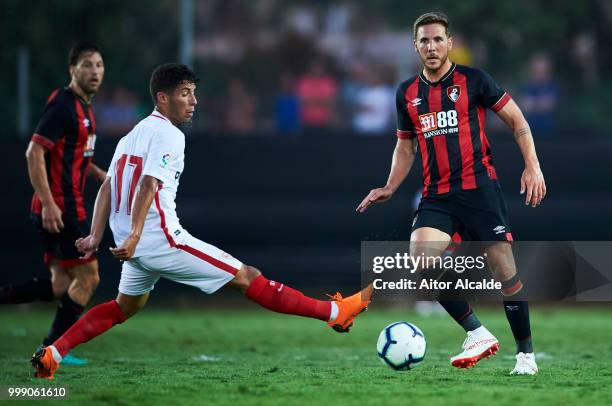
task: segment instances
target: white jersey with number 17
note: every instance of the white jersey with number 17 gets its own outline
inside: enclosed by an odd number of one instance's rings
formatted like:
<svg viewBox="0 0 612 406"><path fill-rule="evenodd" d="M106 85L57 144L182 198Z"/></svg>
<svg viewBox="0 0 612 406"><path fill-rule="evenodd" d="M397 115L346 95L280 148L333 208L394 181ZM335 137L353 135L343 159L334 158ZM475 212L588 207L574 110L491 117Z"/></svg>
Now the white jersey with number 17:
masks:
<svg viewBox="0 0 612 406"><path fill-rule="evenodd" d="M184 168L184 157L185 139L184 134L156 109L151 115L141 121L125 136L120 140L116 148L108 173L111 178L111 197L110 224L117 247L121 246L130 233L132 220L131 215L140 180L145 174L160 180L160 185L153 202L147 213L143 231L135 252L134 257L154 255L163 249L180 243L187 234L180 224L176 211L175 199L181 174Z"/></svg>

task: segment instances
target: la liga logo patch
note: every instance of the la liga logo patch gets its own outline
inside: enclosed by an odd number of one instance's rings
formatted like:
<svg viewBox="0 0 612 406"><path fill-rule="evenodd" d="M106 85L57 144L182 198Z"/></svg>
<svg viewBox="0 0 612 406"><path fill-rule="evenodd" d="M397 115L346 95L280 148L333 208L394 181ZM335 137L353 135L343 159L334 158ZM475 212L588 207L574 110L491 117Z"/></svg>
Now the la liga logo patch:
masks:
<svg viewBox="0 0 612 406"><path fill-rule="evenodd" d="M167 153L162 156L160 166L164 168L167 166L170 160L171 156L169 153Z"/></svg>

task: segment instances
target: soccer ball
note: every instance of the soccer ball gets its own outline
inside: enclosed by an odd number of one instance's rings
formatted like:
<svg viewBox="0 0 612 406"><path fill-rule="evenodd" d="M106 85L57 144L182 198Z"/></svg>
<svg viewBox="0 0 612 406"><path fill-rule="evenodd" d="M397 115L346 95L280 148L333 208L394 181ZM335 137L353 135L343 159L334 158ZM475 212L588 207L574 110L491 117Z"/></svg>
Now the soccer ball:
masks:
<svg viewBox="0 0 612 406"><path fill-rule="evenodd" d="M416 326L407 322L395 322L385 327L380 334L377 343L377 349L378 355L383 363L395 370L409 370L415 365L421 362L424 358L426 350L426 341L423 332Z"/></svg>

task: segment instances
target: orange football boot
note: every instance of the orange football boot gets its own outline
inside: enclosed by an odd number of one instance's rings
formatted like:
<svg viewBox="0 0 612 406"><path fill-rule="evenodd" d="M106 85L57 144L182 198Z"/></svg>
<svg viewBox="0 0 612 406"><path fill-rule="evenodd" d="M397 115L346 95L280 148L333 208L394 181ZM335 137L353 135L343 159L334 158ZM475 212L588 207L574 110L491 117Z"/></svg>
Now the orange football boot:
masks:
<svg viewBox="0 0 612 406"><path fill-rule="evenodd" d="M51 350L47 347L43 347L35 353L33 355L31 359L31 363L36 370L34 376L39 378L43 378L53 380L55 371L59 368L59 363L54 360Z"/></svg>
<svg viewBox="0 0 612 406"><path fill-rule="evenodd" d="M334 295L328 295L336 304L338 307L338 315L333 321L329 321L328 325L338 332L343 333L349 332L350 328L353 324L354 319L361 313L365 311L371 300L373 292L373 285L371 284L367 286L367 287L351 296L343 298L340 292L338 292Z"/></svg>

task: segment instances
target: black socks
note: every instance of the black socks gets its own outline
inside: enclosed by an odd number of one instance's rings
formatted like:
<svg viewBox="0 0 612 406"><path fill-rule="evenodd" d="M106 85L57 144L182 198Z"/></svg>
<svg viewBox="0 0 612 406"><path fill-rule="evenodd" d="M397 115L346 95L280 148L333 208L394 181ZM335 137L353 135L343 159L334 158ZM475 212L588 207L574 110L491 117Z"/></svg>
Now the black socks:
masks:
<svg viewBox="0 0 612 406"><path fill-rule="evenodd" d="M47 336L43 341L43 345L47 346L50 345L60 337L76 322L85 308L72 300L66 292L60 300L57 308L56 315L50 330Z"/></svg>
<svg viewBox="0 0 612 406"><path fill-rule="evenodd" d="M474 313L470 305L465 300L453 300L451 301L439 301L440 304L455 321L463 327L466 332L475 330L482 325Z"/></svg>
<svg viewBox="0 0 612 406"><path fill-rule="evenodd" d="M517 352L529 353L533 352L533 347L531 339L531 335L529 314L528 301L511 301L505 300L503 303L505 312L517 345Z"/></svg>

